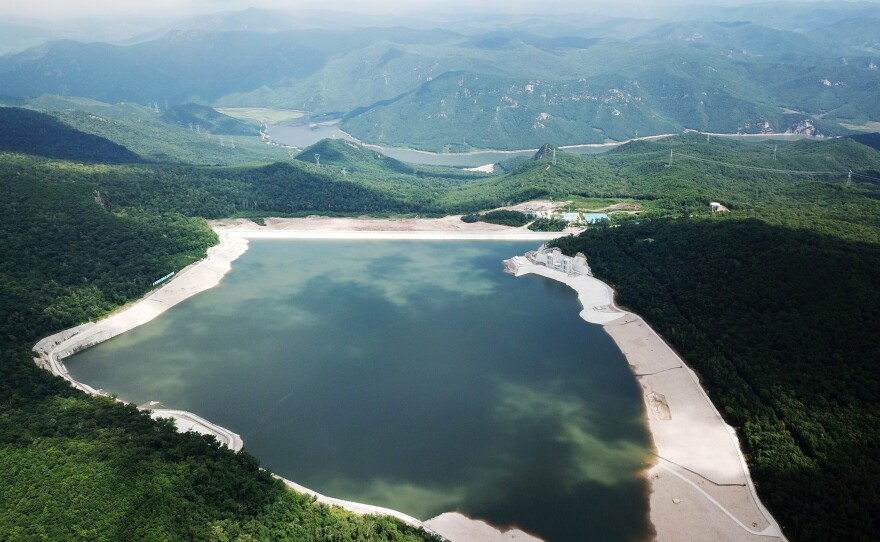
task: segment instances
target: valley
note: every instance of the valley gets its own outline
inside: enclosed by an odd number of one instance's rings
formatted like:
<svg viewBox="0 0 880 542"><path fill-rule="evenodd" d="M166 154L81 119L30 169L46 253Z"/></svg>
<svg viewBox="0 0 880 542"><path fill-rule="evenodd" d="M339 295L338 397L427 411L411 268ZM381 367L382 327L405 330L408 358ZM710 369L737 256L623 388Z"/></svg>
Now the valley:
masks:
<svg viewBox="0 0 880 542"><path fill-rule="evenodd" d="M538 536L544 539L876 540L879 414L880 344L880 147L878 5L875 1L733 5L645 7L637 19L585 11L409 12L390 15L264 8L128 20L112 28L78 21L4 20L0 40L0 307L0 538L11 540L470 540ZM89 396L46 370L32 347L46 336L91 323L106 330L124 307L148 307L174 292L174 309L150 312L143 325L68 359L74 379L107 392ZM581 297L585 313L623 319L604 328L584 324L567 284L573 277L538 265L539 278L504 275L501 264L546 242L568 257L583 253L602 301ZM201 429L219 423L221 440L148 415L153 400L206 416ZM732 447L707 463L683 435L709 420ZM230 230L252 248L233 264L212 268ZM404 520L336 507L333 496L399 510ZM694 376L686 394L671 383L681 367ZM323 494L294 492L273 473ZM450 509L467 512L476 522L454 515L421 522Z"/></svg>

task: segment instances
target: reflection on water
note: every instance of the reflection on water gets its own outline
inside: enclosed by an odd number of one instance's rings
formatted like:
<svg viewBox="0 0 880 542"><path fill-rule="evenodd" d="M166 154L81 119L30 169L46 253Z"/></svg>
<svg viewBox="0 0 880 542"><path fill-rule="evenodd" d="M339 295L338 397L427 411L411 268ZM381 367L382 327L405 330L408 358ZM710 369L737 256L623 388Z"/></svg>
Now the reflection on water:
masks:
<svg viewBox="0 0 880 542"><path fill-rule="evenodd" d="M156 399L171 407L189 409L241 434L247 450L275 472L327 495L394 508L424 519L454 508L499 525L515 525L553 541L582 541L586 530L597 540L631 540L648 532L646 484L638 475L649 454L639 390L621 354L601 328L580 321L575 293L563 285L535 276L517 279L502 272L501 259L534 248L530 243L464 242L255 241L220 286L184 302L153 322L76 356L68 364L74 377L138 403Z"/></svg>

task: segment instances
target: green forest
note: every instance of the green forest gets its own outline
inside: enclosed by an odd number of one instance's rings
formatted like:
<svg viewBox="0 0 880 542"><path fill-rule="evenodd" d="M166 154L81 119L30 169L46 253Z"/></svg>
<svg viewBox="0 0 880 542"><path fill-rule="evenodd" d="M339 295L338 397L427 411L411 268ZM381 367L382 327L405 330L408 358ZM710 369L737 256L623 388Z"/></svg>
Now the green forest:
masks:
<svg viewBox="0 0 880 542"><path fill-rule="evenodd" d="M592 229L576 238L568 237L553 242L567 253L585 252L595 275L616 288L618 303L644 316L699 374L718 410L739 430L758 491L792 540L873 540L878 528L872 513L880 507L880 446L880 412L876 403L880 387L880 337L876 334L880 321L880 245L845 239L811 230L771 224L753 219L714 219L660 219L613 228Z"/></svg>
<svg viewBox="0 0 880 542"><path fill-rule="evenodd" d="M237 454L219 446L212 437L177 433L169 421L154 421L146 414L110 399L86 396L32 363L30 349L41 336L102 316L149 291L152 281L199 259L218 240L203 220L174 212L148 213L134 208L109 212L94 183L67 174L64 169L86 167L66 162L52 163L52 172L31 166L48 163L20 155L0 155L3 190L0 207L4 220L0 229L0 418L0 540L379 540L412 541L436 538L385 517L360 516L315 503L312 498L289 491L245 452Z"/></svg>
<svg viewBox="0 0 880 542"><path fill-rule="evenodd" d="M470 214L462 216L462 221L471 223L479 221L489 223L514 227L520 227L532 222L524 213L519 211L505 210L496 210L484 213L476 214Z"/></svg>
<svg viewBox="0 0 880 542"><path fill-rule="evenodd" d="M655 167L648 184L662 209L617 222L615 228L593 228L576 238L561 238L554 243L568 253L585 252L595 274L616 288L618 303L644 316L683 356L700 375L713 401L729 422L739 430L758 491L792 540L874 540L880 528L875 512L880 508L880 457L878 453L880 373L880 338L875 331L880 325L880 176L875 163L855 158L866 151L846 140L779 145L775 160L768 145L720 145L693 138L663 143L667 164ZM713 215L705 210L705 201L720 201L732 211ZM838 172L834 175L801 175L791 171ZM624 164L616 150L603 160ZM646 164L624 166L647 174ZM868 144L877 139L859 137Z"/></svg>
<svg viewBox="0 0 880 542"><path fill-rule="evenodd" d="M170 423L155 422L143 413L109 399L86 397L34 365L29 350L35 341L48 333L101 317L127 301L142 296L155 279L199 259L217 237L202 221L175 213L151 214L136 210L107 212L94 185L40 170L24 171L22 163L34 163L32 158L4 155L2 177L5 197L0 200L4 219L0 240L0 408L0 540L250 540L423 540L432 538L388 518L362 517L313 503L311 498L291 492L261 469L254 458L222 449L210 438L176 432Z"/></svg>
<svg viewBox="0 0 880 542"><path fill-rule="evenodd" d="M192 159L208 141L204 136L162 120L125 121L123 114L59 110L42 115L0 109L12 122L25 117L38 130L65 130L56 144L7 147L0 154L0 211L0 392L0 539L319 540L431 540L432 536L386 518L355 516L286 490L247 453L235 454L203 436L176 433L172 426L110 399L86 397L34 365L30 348L43 336L106 314L146 293L154 280L200 259L216 239L204 218L320 215L433 216L467 213L504 221L520 218L486 211L535 198L624 203L629 211L610 211L611 224L556 241L567 252L584 251L595 273L615 287L620 303L645 316L700 374L716 406L740 432L759 493L792 540L877 540L880 478L880 388L880 292L880 152L854 139L746 142L686 134L652 142L634 142L600 155L582 156L558 151L555 166L548 156L510 162L491 175L448 168L404 164L347 141L324 141L295 157L242 135L235 140L245 154L231 160ZM712 214L710 201L722 202L731 212ZM308 159L319 151L321 167Z"/></svg>
<svg viewBox="0 0 880 542"><path fill-rule="evenodd" d="M83 96L110 103L145 103L186 129L191 123L244 135L256 127L231 128L230 121L194 108L188 102L221 107L270 107L308 111L326 120L339 119L347 132L370 143L442 151L535 148L548 140L560 145L622 141L645 135L679 133L686 128L718 133L798 132L842 135L878 119L880 104L876 97L880 74L877 70L877 4L867 2L797 2L798 6L765 6L744 12L715 9L688 10L682 20L669 12L631 17L561 16L547 8L531 15L528 24L496 9L484 25L472 20L437 22L429 30L360 19L340 23L305 13L252 10L238 15L249 24L230 21L231 13L202 22L198 32L147 32L128 42L86 43L64 38L0 57L0 96L40 96L47 93Z"/></svg>

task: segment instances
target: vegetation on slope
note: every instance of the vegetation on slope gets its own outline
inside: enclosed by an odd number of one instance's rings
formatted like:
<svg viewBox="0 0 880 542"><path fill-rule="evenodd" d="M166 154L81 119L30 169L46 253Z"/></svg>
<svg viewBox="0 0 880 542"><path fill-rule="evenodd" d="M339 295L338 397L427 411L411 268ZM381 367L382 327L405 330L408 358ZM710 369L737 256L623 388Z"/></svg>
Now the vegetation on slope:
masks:
<svg viewBox="0 0 880 542"><path fill-rule="evenodd" d="M196 120L182 124L176 120L182 113L176 107L177 114L150 107L129 103L110 104L88 99L45 95L26 100L0 99L0 103L9 103L46 113L70 129L100 137L125 147L140 158L125 161L144 160L157 163L179 163L213 165L234 165L290 158L288 151L278 146L266 144L256 135L235 135L238 121L224 116L212 109L201 106L181 107L191 117L204 117L204 122ZM76 139L69 136L48 138L38 132L24 139L29 144L10 147L12 151L38 154L37 149L47 145L66 146L73 150L77 148ZM5 135L10 141L18 139L19 134L10 132ZM51 155L62 158L74 156ZM40 125L46 125L48 121L43 120ZM105 160L115 163L121 160Z"/></svg>
<svg viewBox="0 0 880 542"><path fill-rule="evenodd" d="M529 230L540 232L560 232L564 230L567 224L564 220L553 218L536 218L528 227Z"/></svg>
<svg viewBox="0 0 880 542"><path fill-rule="evenodd" d="M550 157L513 162L503 174L489 175L400 163L352 143L326 140L286 163L214 167L179 164L81 164L22 155L0 154L0 178L9 197L0 201L6 221L0 228L0 304L3 339L0 394L0 460L6 488L0 490L8 538L39 531L57 539L112 531L126 521L149 538L200 538L210 531L277 538L313 535L319 539L340 528L350 539L366 528L391 534L405 527L342 516L289 495L246 460L215 448L198 436L178 436L125 407L78 395L33 366L26 351L42 335L100 315L144 292L151 281L199 257L214 237L195 216L294 214L433 214L481 211L535 197L634 202L641 212L611 214L615 227L591 229L581 238L560 241L566 250L586 252L595 271L618 288L621 302L644 314L702 374L714 401L743 434L758 489L793 539L817 540L843 533L850 539L875 539L869 512L877 507L877 384L877 337L880 222L880 153L854 140L747 143L689 135L650 143L638 142L589 158L557 151L555 166ZM29 502L45 503L46 514L79 498L91 521L50 524ZM125 501L130 518L106 503L127 484L139 489ZM154 499L148 511L137 507L161 480L171 488ZM74 484L74 461L83 461L91 483ZM730 216L711 216L709 201L719 201L732 210ZM143 471L128 470L125 458L143 457ZM50 470L57 468L42 486L29 476ZM180 522L166 511L183 505ZM802 175L793 171L831 172L835 175ZM320 167L312 162L314 153L322 154ZM828 521L830 509L840 521Z"/></svg>
<svg viewBox="0 0 880 542"><path fill-rule="evenodd" d="M687 136L650 143L638 142L593 158L558 152L556 166L548 158L526 161L503 174L489 175L450 168L405 164L343 140L326 140L306 150L295 160L262 165L215 167L166 164L111 165L90 167L20 158L19 167L36 169L51 177L61 170L70 178L94 185L110 208L139 209L153 213L168 211L203 217L326 214L411 214L434 215L477 212L544 196L561 200L572 197L624 199L641 205L640 217L708 215L708 201L719 201L741 213L748 212L772 222L780 208L806 215L816 214L812 206L792 203L799 198L809 201L821 198L826 208L836 211L826 215L842 228L851 228L873 236L863 225L873 221L873 208L851 208L847 201L851 193L864 195L862 184L845 185L847 170L869 175L880 172L878 153L849 139L818 143L806 141L781 145L773 161L774 142L740 143ZM826 177L793 176L733 168L720 164L692 160L689 156L720 162L760 165L770 168L839 172L830 183L815 182ZM322 156L320 168L313 162L316 151ZM672 167L666 167L670 150L674 152ZM619 214L614 219L625 220L627 215Z"/></svg>
<svg viewBox="0 0 880 542"><path fill-rule="evenodd" d="M281 148L264 143L257 136L234 136L212 133L197 123L191 128L167 121L158 113L138 105L118 105L99 113L93 113L76 110L57 111L53 113L59 120L79 130L100 136L125 146L148 161L158 163L177 163L215 165L233 165L287 158L287 152Z"/></svg>
<svg viewBox="0 0 880 542"><path fill-rule="evenodd" d="M880 485L880 464L876 437L880 432L880 410L876 407L880 383L880 340L874 331L880 324L880 182L874 150L845 140L779 145L783 151L774 162L765 145L711 144L688 138L661 144L675 152L671 167L639 160L636 153L626 162L622 150L602 159L629 171L635 191L648 190L678 219L665 218L657 212L618 222L618 228L593 228L580 236L555 241L568 253L585 252L596 275L614 285L620 303L645 316L700 374L716 406L740 432L759 493L793 540L873 540L879 529L869 513L880 505L880 498L872 488ZM753 167L842 172L836 176L793 175L719 165L719 161ZM710 216L705 207L708 200L719 200L732 209L730 214ZM847 184L848 168L874 178ZM645 154L658 144L643 147Z"/></svg>
<svg viewBox="0 0 880 542"><path fill-rule="evenodd" d="M25 152L43 157L92 162L117 163L128 163L141 161L140 157L123 146L98 136L76 130L52 117L43 113L20 108L0 107L0 124L3 128L0 132L0 152Z"/></svg>
<svg viewBox="0 0 880 542"><path fill-rule="evenodd" d="M217 134L259 136L259 127L255 124L248 124L239 120L221 113L211 107L190 103L172 106L162 114L164 119L192 130L195 126L199 126L201 130L206 130L210 133Z"/></svg>
<svg viewBox="0 0 880 542"><path fill-rule="evenodd" d="M880 325L880 245L845 239L815 230L812 224L792 216L790 226L772 225L758 220L716 219L655 220L616 228L592 229L576 238L564 238L554 242L568 253L585 252L595 274L617 289L617 301L644 316L683 356L698 371L712 399L728 421L738 428L759 493L792 540L875 540L879 529L870 512L880 507L880 445L880 411L876 402L880 389L880 338L875 331Z"/></svg>
<svg viewBox="0 0 880 542"><path fill-rule="evenodd" d="M246 453L235 454L206 436L177 433L170 422L156 422L144 413L110 399L87 397L33 364L29 350L39 337L100 316L147 291L152 281L203 256L206 247L216 242L216 235L200 220L176 214L120 209L110 213L87 175L70 175L81 165L54 163L51 171L30 167L35 158L0 154L0 175L4 196L0 201L0 295L0 525L2 540L122 540L380 540L413 541L434 538L389 518L356 515L314 503L312 498L289 491Z"/></svg>
<svg viewBox="0 0 880 542"><path fill-rule="evenodd" d="M467 222L475 222L480 221L488 223L503 225L514 227L520 227L528 224L531 220L523 213L518 211L502 210L496 210L485 213L466 215L462 216L462 221Z"/></svg>
<svg viewBox="0 0 880 542"><path fill-rule="evenodd" d="M303 110L344 120L344 126L359 138L379 144L408 145L430 150L459 150L473 148L531 148L549 139L561 145L629 139L639 134L677 133L687 128L710 132L751 133L798 131L837 135L880 118L880 103L875 98L880 78L875 32L877 9L857 9L844 3L826 8L827 28L808 31L789 22L771 24L766 13L751 21L574 20L546 27L548 37L518 30L463 35L453 31L394 28L315 29L273 32L277 21L269 21L258 31L174 31L160 37L127 45L57 41L0 59L0 94L21 97L48 93L81 95L108 102L137 102L166 110L181 103L274 107ZM529 28L541 35L537 21L530 21Z"/></svg>

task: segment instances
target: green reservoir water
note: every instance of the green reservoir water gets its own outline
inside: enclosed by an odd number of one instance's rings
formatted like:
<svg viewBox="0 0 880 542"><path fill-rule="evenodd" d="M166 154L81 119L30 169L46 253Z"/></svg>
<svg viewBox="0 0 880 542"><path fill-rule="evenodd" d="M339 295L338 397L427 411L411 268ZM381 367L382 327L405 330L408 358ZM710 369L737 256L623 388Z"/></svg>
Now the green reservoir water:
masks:
<svg viewBox="0 0 880 542"><path fill-rule="evenodd" d="M221 285L184 302L152 322L67 360L73 377L138 404L157 399L167 407L190 410L243 435L246 449L274 472L330 496L389 507L423 519L454 509L497 525L517 526L553 542L640 539L648 534L647 485L638 475L650 455L639 390L620 351L601 328L581 321L576 294L564 285L536 276L516 278L502 272L502 260L534 248L535 243L387 241L254 241Z"/></svg>

